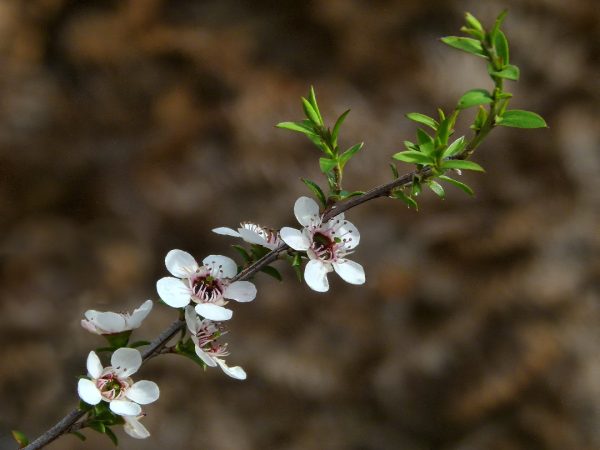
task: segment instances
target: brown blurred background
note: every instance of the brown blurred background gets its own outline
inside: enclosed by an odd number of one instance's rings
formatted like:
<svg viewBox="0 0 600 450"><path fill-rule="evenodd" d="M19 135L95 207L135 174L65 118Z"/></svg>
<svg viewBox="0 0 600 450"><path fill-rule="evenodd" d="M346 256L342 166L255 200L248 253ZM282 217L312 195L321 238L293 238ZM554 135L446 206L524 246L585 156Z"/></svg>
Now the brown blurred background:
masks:
<svg viewBox="0 0 600 450"><path fill-rule="evenodd" d="M352 107L341 141L348 146L364 139L366 149L350 163L346 177L349 189L365 189L390 179L387 162L416 129L402 116L415 110L432 115L437 107L451 108L464 90L490 86L482 61L443 46L437 38L457 33L467 9L489 24L504 7L510 11L506 24L514 63L522 68L522 82L508 84L515 97L512 106L542 113L550 125L550 130L496 130L476 155L488 173L463 176L477 189L474 199L449 186L446 201L424 194L418 214L397 202L377 200L349 213L363 237L354 258L366 267L367 285L353 288L332 275L331 293L320 295L297 283L290 270L282 265L284 284L263 275L256 278L259 295L254 303L237 306L230 328L231 364L241 364L249 374L247 382L232 381L217 369L202 371L182 358L167 356L152 360L137 376L159 382L162 399L146 408L151 439L136 442L119 431L125 449L296 450L591 450L600 449L600 277L599 24L598 5L594 0L416 1L264 1L120 0L116 1L2 0L0 4L0 449L15 448L7 434L14 427L36 437L77 404L76 376L84 371L86 354L103 342L78 326L85 309L130 310L147 298L157 299L154 282L166 273L162 260L169 249L182 248L201 258L212 252L235 256L229 238L211 234L211 228L250 219L275 227L295 224L291 205L306 190L299 179L303 175L320 181L316 152L303 137L272 127L276 122L301 118L299 99L313 83L327 118ZM174 319L174 310L158 304L137 337L152 338ZM67 435L52 445L52 449L110 449L107 438L89 431L87 444Z"/></svg>

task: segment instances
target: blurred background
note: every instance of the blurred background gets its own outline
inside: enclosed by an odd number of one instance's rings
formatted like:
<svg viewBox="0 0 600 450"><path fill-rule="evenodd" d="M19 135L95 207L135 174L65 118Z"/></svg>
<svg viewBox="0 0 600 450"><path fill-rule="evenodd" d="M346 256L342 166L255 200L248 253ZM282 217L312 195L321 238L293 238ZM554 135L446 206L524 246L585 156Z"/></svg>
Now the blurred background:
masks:
<svg viewBox="0 0 600 450"><path fill-rule="evenodd" d="M146 408L150 440L136 441L118 431L123 449L323 450L597 450L600 446L600 289L599 12L593 0L415 1L328 1L4 0L0 2L0 391L0 449L13 449L8 430L17 428L34 438L77 405L76 376L84 372L86 353L104 342L79 327L85 309L130 311L148 298L156 300L155 281L166 274L163 257L170 248L186 249L200 259L211 252L235 257L232 238L211 234L210 229L249 220L273 227L297 226L291 210L296 197L308 194L299 177L321 180L316 151L303 136L273 128L277 122L302 118L299 97L313 84L328 121L351 107L340 141L347 147L364 139L365 148L346 169L347 189L366 189L390 179L388 161L416 129L403 115L414 110L433 115L438 105L449 110L466 89L491 86L481 60L445 47L437 38L457 33L467 9L488 25L503 8L510 9L506 25L514 63L521 67L522 82L508 84L515 97L511 107L541 112L551 127L547 130L497 129L475 156L488 173L462 176L477 190L474 199L449 186L447 200L423 194L419 214L392 200L376 200L348 213L363 235L354 259L366 267L367 285L354 288L332 274L329 294L317 294L296 281L291 270L280 263L284 284L262 274L255 279L260 294L254 303L237 305L230 325L230 364L244 366L249 376L244 383L227 378L218 368L203 372L189 361L170 355L152 360L137 376L160 383L161 400ZM158 303L136 338L152 338L174 320L175 311ZM51 444L50 449L111 449L109 439L90 431L85 445L69 435Z"/></svg>

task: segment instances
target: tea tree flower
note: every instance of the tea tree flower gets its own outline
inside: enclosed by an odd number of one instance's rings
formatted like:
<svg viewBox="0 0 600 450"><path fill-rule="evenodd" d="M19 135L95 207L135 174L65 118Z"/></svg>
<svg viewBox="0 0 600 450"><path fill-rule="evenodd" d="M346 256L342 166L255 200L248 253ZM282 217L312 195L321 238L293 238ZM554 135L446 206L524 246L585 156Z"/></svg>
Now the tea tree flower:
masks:
<svg viewBox="0 0 600 450"><path fill-rule="evenodd" d="M185 311L185 320L195 346L195 351L197 355L207 366L212 367L220 366L224 373L233 378L241 380L246 379L246 373L240 366L230 367L226 365L224 358L229 355L228 344L219 344L218 339L227 333L221 325L210 320L206 319L202 319L195 314L194 308L188 306Z"/></svg>
<svg viewBox="0 0 600 450"><path fill-rule="evenodd" d="M177 308L186 307L192 300L196 305L196 312L207 319L219 321L231 319L233 313L230 309L223 307L228 303L227 300L234 300L240 302L248 302L254 300L256 293L256 289L253 283L246 281L229 281L237 272L237 264L230 258L219 255L211 255L204 258L202 265L198 265L195 259L188 253L181 250L170 250L165 259L166 267L174 277L165 277L157 282L157 291L162 300L170 306Z"/></svg>
<svg viewBox="0 0 600 450"><path fill-rule="evenodd" d="M130 348L118 348L111 357L111 365L104 368L94 350L90 352L87 359L87 367L89 379L85 378L80 379L78 385L78 394L83 401L91 405L96 405L102 401L107 401L112 412L122 416L139 416L142 411L140 405L152 403L159 398L159 389L155 382L144 380L134 383L130 376L137 372L142 363L142 357L138 350Z"/></svg>
<svg viewBox="0 0 600 450"><path fill-rule="evenodd" d="M280 232L282 240L294 250L306 252L310 260L305 267L304 277L309 287L318 292L326 292L329 288L327 276L328 272L335 271L345 281L352 284L359 285L365 283L365 273L361 265L346 258L359 243L361 235L353 224L345 220L343 213L325 222L319 214L318 204L313 200L307 197L301 197L295 202L294 212L298 221L304 228L300 230L288 227L282 228Z"/></svg>
<svg viewBox="0 0 600 450"><path fill-rule="evenodd" d="M217 234L226 235L240 238L249 243L259 245L272 250L278 247L282 242L278 232L275 230L256 224L249 222L242 222L236 231L227 227L221 227L213 229L212 231Z"/></svg>
<svg viewBox="0 0 600 450"><path fill-rule="evenodd" d="M82 327L92 333L102 335L120 333L138 328L153 308L153 301L147 300L138 308L131 313L100 312L95 310L89 310L84 313L85 318L81 322Z"/></svg>
<svg viewBox="0 0 600 450"><path fill-rule="evenodd" d="M125 432L130 436L137 439L144 439L149 437L150 433L140 421L141 418L145 417L144 413L137 416L122 416L125 422L123 426Z"/></svg>

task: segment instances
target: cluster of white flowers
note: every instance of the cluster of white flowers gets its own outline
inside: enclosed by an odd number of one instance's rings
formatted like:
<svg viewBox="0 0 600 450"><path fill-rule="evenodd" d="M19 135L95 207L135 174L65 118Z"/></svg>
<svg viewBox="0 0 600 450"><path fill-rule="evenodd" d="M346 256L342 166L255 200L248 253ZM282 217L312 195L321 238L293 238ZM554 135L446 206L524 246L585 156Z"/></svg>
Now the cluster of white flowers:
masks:
<svg viewBox="0 0 600 450"><path fill-rule="evenodd" d="M255 299L257 292L255 285L248 281L235 280L239 268L233 259L220 255L208 255L199 265L195 258L187 252L175 249L168 252L165 259L166 268L172 276L160 278L156 285L158 294L164 303L174 308L184 308L185 320L196 355L208 367L220 367L226 375L239 380L246 380L246 372L239 366L229 367L224 360L229 355L228 344L219 342L227 332L223 323L232 318L233 311L226 307L230 301L249 302ZM285 244L295 251L305 253L309 260L305 268L304 277L308 286L319 293L329 290L327 274L333 270L350 284L364 284L365 276L362 266L346 258L359 243L360 237L358 230L340 214L332 219L324 221L316 202L308 197L299 197L294 206L294 213L299 223L304 227L300 230L284 226L280 232L249 222L243 222L237 230L225 227L212 229L214 233L241 238L246 242L273 250ZM90 352L87 361L88 378L79 379L78 392L81 399L92 406L106 401L111 411L124 419L124 430L133 438L147 438L149 431L139 422L145 416L140 405L152 403L159 398L159 387L153 382L144 380L134 383L130 378L142 365L142 355L135 348L121 347L112 354L110 366L104 367L95 352ZM124 334L127 340L132 329L138 328L151 311L154 303L148 300L130 314L89 310L81 322L82 327L94 334L111 336Z"/></svg>

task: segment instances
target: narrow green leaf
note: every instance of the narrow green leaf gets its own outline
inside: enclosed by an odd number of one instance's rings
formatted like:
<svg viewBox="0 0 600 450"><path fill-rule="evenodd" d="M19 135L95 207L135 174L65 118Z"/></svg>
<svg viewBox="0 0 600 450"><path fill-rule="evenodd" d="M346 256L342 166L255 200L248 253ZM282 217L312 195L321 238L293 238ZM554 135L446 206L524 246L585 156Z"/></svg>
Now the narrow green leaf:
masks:
<svg viewBox="0 0 600 450"><path fill-rule="evenodd" d="M486 121L488 116L488 112L487 111L483 106L479 106L478 112L473 124L469 127L472 129L476 131L480 130L482 128Z"/></svg>
<svg viewBox="0 0 600 450"><path fill-rule="evenodd" d="M112 442L115 446L118 446L118 439L117 437L112 430L108 427L105 428L105 433L106 435Z"/></svg>
<svg viewBox="0 0 600 450"><path fill-rule="evenodd" d="M297 122L281 122L276 125L277 128L285 129L293 131L302 133L314 137L318 137L318 134L312 129L301 123Z"/></svg>
<svg viewBox="0 0 600 450"><path fill-rule="evenodd" d="M480 165L472 161L466 160L447 160L442 163L441 169L456 169L469 170L483 172L485 171Z"/></svg>
<svg viewBox="0 0 600 450"><path fill-rule="evenodd" d="M310 121L316 125L322 125L322 123L319 115L311 104L306 98L302 97L302 103L304 111L306 116Z"/></svg>
<svg viewBox="0 0 600 450"><path fill-rule="evenodd" d="M389 163L394 179L400 178L399 177L399 173L397 168L395 164L391 163Z"/></svg>
<svg viewBox="0 0 600 450"><path fill-rule="evenodd" d="M502 116L496 119L496 124L501 126L523 128L542 128L547 127L545 120L539 115L533 112L521 110L506 110Z"/></svg>
<svg viewBox="0 0 600 450"><path fill-rule="evenodd" d="M414 151L406 151L404 152L400 152L393 155L392 157L397 160L403 161L409 163L417 164L428 165L432 164L433 162L432 158L423 153Z"/></svg>
<svg viewBox="0 0 600 450"><path fill-rule="evenodd" d="M348 160L356 153L360 150L361 150L364 144L363 142L356 144L350 148L340 155L339 160L341 166L344 167Z"/></svg>
<svg viewBox="0 0 600 450"><path fill-rule="evenodd" d="M235 244L231 246L241 255L245 262L250 262L253 260L252 259L250 255L245 248L239 245Z"/></svg>
<svg viewBox="0 0 600 450"><path fill-rule="evenodd" d="M460 99L458 103L458 109L465 109L470 107L479 105L488 104L492 102L493 100L490 93L484 89L474 89L466 92Z"/></svg>
<svg viewBox="0 0 600 450"><path fill-rule="evenodd" d="M418 148L418 152L422 153L428 156L432 156L434 152L435 148L434 143L432 142L428 142L421 144Z"/></svg>
<svg viewBox="0 0 600 450"><path fill-rule="evenodd" d="M454 179L444 175L438 177L439 179L447 182L459 188L469 195L473 196L474 195L474 191L467 185L466 184Z"/></svg>
<svg viewBox="0 0 600 450"><path fill-rule="evenodd" d="M416 132L417 137L417 141L419 145L422 145L426 143L433 143L434 141L433 137L431 136L426 132L420 128L418 128Z"/></svg>
<svg viewBox="0 0 600 450"><path fill-rule="evenodd" d="M350 111L350 108L343 113L339 116L335 124L334 125L332 133L332 140L334 147L337 146L340 128Z"/></svg>
<svg viewBox="0 0 600 450"><path fill-rule="evenodd" d="M444 150L442 157L444 159L454 156L461 153L466 145L465 137L461 135L461 137L457 139Z"/></svg>
<svg viewBox="0 0 600 450"><path fill-rule="evenodd" d="M152 342L144 340L143 340L142 340L129 344L130 349L131 348L135 348L148 345Z"/></svg>
<svg viewBox="0 0 600 450"><path fill-rule="evenodd" d="M325 208L326 202L326 198L323 192L319 186L319 185L314 182L311 180L305 178L301 178L302 182L306 185L321 203Z"/></svg>
<svg viewBox="0 0 600 450"><path fill-rule="evenodd" d="M491 76L493 76L511 80L518 81L520 76L520 71L518 67L514 65L509 65L504 66L502 70L498 71L492 70L491 65L488 67L488 71Z"/></svg>
<svg viewBox="0 0 600 450"><path fill-rule="evenodd" d="M357 196L363 195L366 192L362 191L355 191L349 192L351 191L342 190L340 193L340 199L345 199Z"/></svg>
<svg viewBox="0 0 600 450"><path fill-rule="evenodd" d="M452 128L453 116L451 116L441 121L440 125L438 129L437 136L438 146L441 145L445 147L447 144L449 136L453 132Z"/></svg>
<svg viewBox="0 0 600 450"><path fill-rule="evenodd" d="M323 158L319 158L319 163L321 171L324 173L330 172L337 164L338 163L336 159L325 158L321 157Z"/></svg>
<svg viewBox="0 0 600 450"><path fill-rule="evenodd" d="M429 188L438 196L443 199L445 198L445 192L443 188L440 184L433 180L429 180L427 184L428 184Z"/></svg>
<svg viewBox="0 0 600 450"><path fill-rule="evenodd" d="M262 268L261 267L261 271L274 278L278 280L279 281L283 281L282 276L278 270L271 266L266 266Z"/></svg>
<svg viewBox="0 0 600 450"><path fill-rule="evenodd" d="M507 39L504 33L499 29L495 35L494 44L496 51L497 55L501 58L501 65L509 65L509 47Z"/></svg>
<svg viewBox="0 0 600 450"><path fill-rule="evenodd" d="M90 428L104 435L106 428L103 422L97 421L91 421L89 425Z"/></svg>
<svg viewBox="0 0 600 450"><path fill-rule="evenodd" d="M313 107L318 116L320 125L323 125L323 119L319 109L315 94L314 87L312 86L310 87L309 96L309 101Z"/></svg>
<svg viewBox="0 0 600 450"><path fill-rule="evenodd" d="M491 42L495 42L496 36L500 30L500 28L502 25L508 12L509 11L505 10L500 13L495 22L490 33Z"/></svg>
<svg viewBox="0 0 600 450"><path fill-rule="evenodd" d="M441 39L442 42L454 48L482 57L487 58L482 46L481 42L472 38L449 36Z"/></svg>
<svg viewBox="0 0 600 450"><path fill-rule="evenodd" d="M80 432L78 431L71 431L69 433L75 436L81 440L82 441L86 441L87 437Z"/></svg>
<svg viewBox="0 0 600 450"><path fill-rule="evenodd" d="M409 208L413 208L418 211L418 203L411 197L405 194L402 189L397 189L392 192L391 197L392 198L402 200Z"/></svg>
<svg viewBox="0 0 600 450"><path fill-rule="evenodd" d="M19 448L23 448L29 444L29 440L26 435L22 432L17 430L11 430L12 438L16 441L19 446Z"/></svg>
<svg viewBox="0 0 600 450"><path fill-rule="evenodd" d="M474 17L471 13L467 12L465 14L465 19L467 24L474 29L478 30L479 31L484 31L483 27L478 19Z"/></svg>
<svg viewBox="0 0 600 450"><path fill-rule="evenodd" d="M461 26L460 31L474 37L475 39L479 41L483 41L485 37L485 33L476 29L467 27L468 26Z"/></svg>
<svg viewBox="0 0 600 450"><path fill-rule="evenodd" d="M416 176L414 176L412 181L411 188L411 196L417 196L420 194L421 190L421 179Z"/></svg>
<svg viewBox="0 0 600 450"><path fill-rule="evenodd" d="M434 119L426 115L419 113L409 113L405 115L409 119L418 123L420 123L429 127L435 130L437 130L438 124L438 122Z"/></svg>
<svg viewBox="0 0 600 450"><path fill-rule="evenodd" d="M419 149L418 145L415 144L410 141L405 140L403 143L406 149L409 150L415 151L419 151Z"/></svg>

